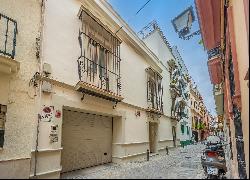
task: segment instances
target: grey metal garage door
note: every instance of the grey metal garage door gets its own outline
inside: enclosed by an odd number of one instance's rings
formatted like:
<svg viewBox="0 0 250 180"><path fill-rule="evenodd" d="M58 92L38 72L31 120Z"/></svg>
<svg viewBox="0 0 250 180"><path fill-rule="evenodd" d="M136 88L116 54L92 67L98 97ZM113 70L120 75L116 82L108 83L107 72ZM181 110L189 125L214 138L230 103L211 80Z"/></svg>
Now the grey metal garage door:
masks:
<svg viewBox="0 0 250 180"><path fill-rule="evenodd" d="M62 172L66 172L78 169L85 168L101 164L108 163L112 161L112 118L110 117L103 116L84 113L74 111L64 110L63 113L62 139L62 148L63 146L61 162L62 168Z"/></svg>

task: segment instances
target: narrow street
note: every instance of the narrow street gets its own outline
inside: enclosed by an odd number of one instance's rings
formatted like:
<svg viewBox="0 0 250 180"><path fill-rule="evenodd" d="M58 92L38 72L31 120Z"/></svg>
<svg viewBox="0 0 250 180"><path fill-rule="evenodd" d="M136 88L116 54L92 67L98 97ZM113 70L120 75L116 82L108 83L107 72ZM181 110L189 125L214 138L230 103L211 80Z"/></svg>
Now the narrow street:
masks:
<svg viewBox="0 0 250 180"><path fill-rule="evenodd" d="M146 161L146 158L144 158L139 161L120 164L111 163L104 165L85 169L63 174L61 176L62 179L94 179L92 178L101 179L111 179L115 178L124 179L134 179L143 178L150 179L154 178L163 179L201 179L205 178L203 170L201 166L200 160L201 152L205 145L199 144L195 145L190 145L183 148L181 147L174 149L169 150L169 155L163 154L158 155L151 157L149 162Z"/></svg>
<svg viewBox="0 0 250 180"><path fill-rule="evenodd" d="M249 179L249 60L249 0L94 0L0 0L0 179Z"/></svg>

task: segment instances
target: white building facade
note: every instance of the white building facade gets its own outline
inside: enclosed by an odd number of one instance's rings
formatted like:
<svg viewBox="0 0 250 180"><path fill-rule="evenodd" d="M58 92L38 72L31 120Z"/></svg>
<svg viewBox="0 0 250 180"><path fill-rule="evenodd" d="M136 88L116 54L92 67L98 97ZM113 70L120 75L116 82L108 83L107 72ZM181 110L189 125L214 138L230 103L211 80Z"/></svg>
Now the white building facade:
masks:
<svg viewBox="0 0 250 180"><path fill-rule="evenodd" d="M14 16L20 25L16 45L17 52L14 60L20 63L20 69L12 78L12 82L22 76L26 80L16 85L20 87L27 87L27 93L23 93L27 100L23 99L19 102L18 93L22 93L22 90L15 92L16 101L11 101L8 92L14 92L6 89L7 95L1 93L1 107L7 107L7 113L3 112L6 118L3 147L0 151L0 177L41 178L59 178L61 173L106 163L126 161L146 155L147 149L152 153L164 152L167 147L174 147L180 145L179 127L177 121L171 117L171 96L169 88L170 80L170 73L167 69L168 54L165 61L161 61L162 57L154 54L120 17L106 1L98 0L89 1L79 0L52 0L48 1L37 1L30 4L20 3L13 1L7 1L1 2L0 12ZM22 18L18 18L18 14L12 14L13 10L24 8L26 6L31 7L36 15L31 23L29 19L29 14L23 13ZM25 43L25 50L32 55L27 54L22 61L21 57L20 44ZM3 77L5 72L1 72L1 86L5 86L7 80ZM27 130L18 137L19 128ZM32 23L35 24L36 29L28 29ZM21 125L14 124L16 118L20 120ZM26 43L25 35L31 35ZM123 27L119 32L115 33L120 27ZM25 107L29 101L30 108ZM13 171L4 171L9 168Z"/></svg>
<svg viewBox="0 0 250 180"><path fill-rule="evenodd" d="M180 121L181 130L180 141L181 145L184 146L191 144L192 140L192 116L191 109L190 92L190 88L192 81L187 68L178 50L177 46L173 46L172 49L171 47L172 53L175 58L178 69L180 69L182 78L185 85L185 91L183 95L186 103L185 112L185 114ZM185 96L185 92L188 96L186 98Z"/></svg>
<svg viewBox="0 0 250 180"><path fill-rule="evenodd" d="M177 119L178 123L177 122L178 132L179 136L181 145L185 146L191 143L192 133L191 126L192 128L192 123L190 107L189 94L190 79L189 76L188 71L182 58L178 51L176 46L171 47L169 43L158 25L156 21L153 21L144 28L139 33L142 37L143 40L150 49L154 52L161 62L164 67L163 71L170 80L168 88L164 89L164 93L166 93L169 98L170 96L170 101L174 100L174 104L170 103L170 105L173 109L170 110L172 119ZM178 107L182 106L181 103L183 103L183 107L178 109ZM177 97L173 94L178 93Z"/></svg>

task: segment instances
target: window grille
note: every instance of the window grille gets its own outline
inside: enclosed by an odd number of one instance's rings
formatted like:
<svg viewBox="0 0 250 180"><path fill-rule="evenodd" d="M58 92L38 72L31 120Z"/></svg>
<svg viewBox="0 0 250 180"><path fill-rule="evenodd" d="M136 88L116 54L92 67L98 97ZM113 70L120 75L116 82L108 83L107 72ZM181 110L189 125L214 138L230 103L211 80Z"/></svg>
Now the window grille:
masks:
<svg viewBox="0 0 250 180"><path fill-rule="evenodd" d="M162 98L163 94L162 77L155 71L151 68L147 68L146 70L147 74L147 100L149 104L149 108L150 108L163 112L163 102Z"/></svg>
<svg viewBox="0 0 250 180"><path fill-rule="evenodd" d="M80 55L78 59L78 68L79 80L95 86L106 91L115 93L116 95L120 95L121 91L121 84L120 65L121 61L120 56L120 40L100 22L96 18L92 17L89 12L82 10L79 18L82 22L78 38L80 46Z"/></svg>

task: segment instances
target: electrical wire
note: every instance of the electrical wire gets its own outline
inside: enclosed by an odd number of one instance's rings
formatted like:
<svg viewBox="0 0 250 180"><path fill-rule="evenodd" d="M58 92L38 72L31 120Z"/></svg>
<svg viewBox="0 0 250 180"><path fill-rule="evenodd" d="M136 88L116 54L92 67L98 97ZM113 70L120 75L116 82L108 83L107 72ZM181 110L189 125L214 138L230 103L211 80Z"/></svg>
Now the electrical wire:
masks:
<svg viewBox="0 0 250 180"><path fill-rule="evenodd" d="M148 0L135 14L134 16L130 18L127 22L128 22L132 19L144 8L145 8L145 6L152 0ZM116 34L125 26L121 26L115 33Z"/></svg>
<svg viewBox="0 0 250 180"><path fill-rule="evenodd" d="M136 15L148 4L151 0L149 0L136 12L135 16Z"/></svg>

